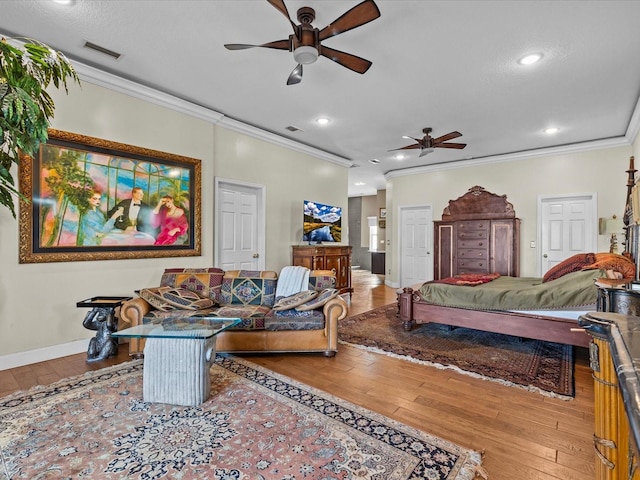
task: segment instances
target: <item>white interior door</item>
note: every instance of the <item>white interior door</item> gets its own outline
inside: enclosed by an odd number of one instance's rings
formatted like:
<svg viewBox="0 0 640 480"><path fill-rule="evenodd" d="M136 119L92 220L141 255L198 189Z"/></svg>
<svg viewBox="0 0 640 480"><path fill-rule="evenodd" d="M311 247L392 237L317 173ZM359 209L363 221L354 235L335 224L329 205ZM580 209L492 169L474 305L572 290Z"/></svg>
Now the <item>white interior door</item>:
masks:
<svg viewBox="0 0 640 480"><path fill-rule="evenodd" d="M597 247L597 199L595 194L588 194L539 197L538 210L539 228L538 273L540 277L545 274L550 268L569 257L578 253L595 252Z"/></svg>
<svg viewBox="0 0 640 480"><path fill-rule="evenodd" d="M265 217L264 190L263 186L234 182L230 180L216 179L215 188L215 265L224 270L234 270L238 269L253 270L263 270L265 265L264 253L265 249Z"/></svg>
<svg viewBox="0 0 640 480"><path fill-rule="evenodd" d="M400 231L399 235L400 251L400 287L406 287L433 279L433 223L432 210L430 206L400 207Z"/></svg>

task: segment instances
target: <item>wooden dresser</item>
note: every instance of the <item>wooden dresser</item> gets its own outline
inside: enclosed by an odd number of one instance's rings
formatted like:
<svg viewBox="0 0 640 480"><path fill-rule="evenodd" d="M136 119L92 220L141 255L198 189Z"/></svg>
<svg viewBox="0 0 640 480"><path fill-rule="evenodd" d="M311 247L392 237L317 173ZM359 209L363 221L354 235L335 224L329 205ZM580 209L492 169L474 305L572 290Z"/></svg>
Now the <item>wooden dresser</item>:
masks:
<svg viewBox="0 0 640 480"><path fill-rule="evenodd" d="M336 288L342 293L353 291L351 284L351 261L352 247L339 245L335 246L323 245L292 246L292 265L297 266L303 266L313 270L334 270L336 273Z"/></svg>
<svg viewBox="0 0 640 480"><path fill-rule="evenodd" d="M519 276L520 219L516 218L512 204L506 201L506 196L500 196L489 192L476 185L460 198L450 201L443 213L441 221L434 222L434 279L440 279L464 273L491 273L495 272L508 276Z"/></svg>

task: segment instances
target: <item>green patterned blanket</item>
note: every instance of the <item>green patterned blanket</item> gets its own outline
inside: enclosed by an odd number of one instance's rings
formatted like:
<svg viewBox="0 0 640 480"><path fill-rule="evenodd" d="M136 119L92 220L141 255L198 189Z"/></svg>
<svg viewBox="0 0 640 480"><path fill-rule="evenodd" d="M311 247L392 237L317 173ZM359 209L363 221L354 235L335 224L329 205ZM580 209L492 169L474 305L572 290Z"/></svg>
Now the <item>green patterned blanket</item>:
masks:
<svg viewBox="0 0 640 480"><path fill-rule="evenodd" d="M452 307L486 310L525 310L558 309L594 305L597 298L597 288L594 283L595 279L605 276L605 272L601 270L587 270L567 274L555 280L543 283L542 278L532 277L511 277L503 276L484 284L473 286L463 286L429 282L422 285L419 291L425 302L433 304Z"/></svg>

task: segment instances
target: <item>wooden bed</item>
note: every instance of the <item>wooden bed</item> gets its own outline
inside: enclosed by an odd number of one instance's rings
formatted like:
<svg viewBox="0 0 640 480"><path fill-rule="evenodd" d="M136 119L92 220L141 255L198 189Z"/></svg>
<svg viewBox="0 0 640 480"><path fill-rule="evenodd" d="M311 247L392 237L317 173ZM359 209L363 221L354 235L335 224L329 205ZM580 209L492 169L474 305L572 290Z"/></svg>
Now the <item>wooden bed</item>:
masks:
<svg viewBox="0 0 640 480"><path fill-rule="evenodd" d="M537 315L508 311L494 311L474 310L434 305L422 301L420 295L410 288L404 288L398 297L400 318L403 323L404 329L408 331L416 324L431 323L439 323L454 326L470 328L491 332L500 333L516 336L584 347L589 346L590 338L577 324L575 320L557 317Z"/></svg>
<svg viewBox="0 0 640 480"><path fill-rule="evenodd" d="M399 316L405 330L410 331L414 325L433 322L452 326L463 327L516 336L584 347L589 345L590 337L578 327L576 319L561 316L555 317L551 311L549 314L531 313L497 310L474 310L466 308L457 308L431 304L424 301L418 290L419 286L403 288L398 295ZM443 220L449 224L458 220L470 220L481 218L512 217L516 217L512 205L506 201L506 197L492 194L479 187L473 187L469 192L456 200L450 201L443 214ZM453 252L447 260L449 264L442 266L440 256L436 261L436 279L446 276L452 276L466 272L456 267L456 240L455 235L450 241L448 247ZM489 258L484 264L488 271L497 271ZM584 311L595 310L595 299L593 307L584 307ZM449 275L437 275L444 270ZM517 274L498 272L512 276L518 276ZM489 252L487 256L491 257L493 253ZM486 243L491 243L490 237Z"/></svg>

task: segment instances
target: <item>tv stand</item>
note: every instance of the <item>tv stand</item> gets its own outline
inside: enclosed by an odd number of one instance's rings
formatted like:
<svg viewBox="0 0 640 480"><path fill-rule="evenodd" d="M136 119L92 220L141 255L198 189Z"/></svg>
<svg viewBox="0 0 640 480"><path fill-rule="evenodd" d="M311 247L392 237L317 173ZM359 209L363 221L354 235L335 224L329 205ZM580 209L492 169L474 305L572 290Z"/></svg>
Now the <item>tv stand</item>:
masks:
<svg viewBox="0 0 640 480"><path fill-rule="evenodd" d="M294 245L292 248L292 265L297 266L303 266L313 270L334 270L336 274L336 288L342 293L350 293L354 291L351 285L351 258L352 248L351 246L315 244L315 245L304 246Z"/></svg>

